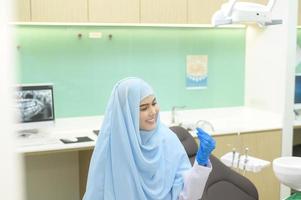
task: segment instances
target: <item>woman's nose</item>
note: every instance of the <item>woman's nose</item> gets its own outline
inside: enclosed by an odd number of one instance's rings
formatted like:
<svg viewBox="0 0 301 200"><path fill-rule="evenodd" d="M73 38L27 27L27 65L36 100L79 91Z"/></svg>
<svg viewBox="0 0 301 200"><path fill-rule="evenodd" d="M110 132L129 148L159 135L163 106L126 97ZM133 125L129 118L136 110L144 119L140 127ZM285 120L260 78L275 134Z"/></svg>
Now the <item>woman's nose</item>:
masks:
<svg viewBox="0 0 301 200"><path fill-rule="evenodd" d="M151 106L150 109L150 114L152 115L156 114L156 110L155 106Z"/></svg>

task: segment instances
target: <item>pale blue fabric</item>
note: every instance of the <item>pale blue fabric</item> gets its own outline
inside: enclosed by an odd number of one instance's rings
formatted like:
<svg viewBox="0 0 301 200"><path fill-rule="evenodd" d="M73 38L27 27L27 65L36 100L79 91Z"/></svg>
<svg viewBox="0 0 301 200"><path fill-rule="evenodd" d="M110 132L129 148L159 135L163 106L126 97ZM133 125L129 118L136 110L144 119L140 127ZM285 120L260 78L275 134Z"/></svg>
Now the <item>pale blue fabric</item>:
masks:
<svg viewBox="0 0 301 200"><path fill-rule="evenodd" d="M151 131L143 131L139 130L139 105L141 100L149 95L154 94L152 89L147 83L140 79L136 78L128 78L118 82L113 89L106 111L104 119L91 160L88 177L86 192L83 199L86 200L176 200L183 188L183 180L182 173L191 168L190 162L182 145L175 134L170 131L170 129L161 123L158 116L156 129Z"/></svg>

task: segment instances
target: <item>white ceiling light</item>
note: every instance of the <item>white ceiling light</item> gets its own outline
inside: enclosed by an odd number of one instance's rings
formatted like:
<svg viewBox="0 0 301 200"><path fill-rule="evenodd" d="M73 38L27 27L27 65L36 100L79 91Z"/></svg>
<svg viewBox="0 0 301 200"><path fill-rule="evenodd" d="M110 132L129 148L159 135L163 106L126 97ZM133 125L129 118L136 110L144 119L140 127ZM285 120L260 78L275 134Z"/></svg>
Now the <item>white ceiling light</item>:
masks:
<svg viewBox="0 0 301 200"><path fill-rule="evenodd" d="M212 18L212 24L215 26L230 24L252 23L256 23L260 26L263 27L269 25L282 24L282 20L281 19L273 20L272 19L271 20L272 10L275 4L276 0L270 0L267 5L260 4L256 3L246 2L237 2L237 0L229 0L229 2L225 3L221 6L221 9L215 12Z"/></svg>

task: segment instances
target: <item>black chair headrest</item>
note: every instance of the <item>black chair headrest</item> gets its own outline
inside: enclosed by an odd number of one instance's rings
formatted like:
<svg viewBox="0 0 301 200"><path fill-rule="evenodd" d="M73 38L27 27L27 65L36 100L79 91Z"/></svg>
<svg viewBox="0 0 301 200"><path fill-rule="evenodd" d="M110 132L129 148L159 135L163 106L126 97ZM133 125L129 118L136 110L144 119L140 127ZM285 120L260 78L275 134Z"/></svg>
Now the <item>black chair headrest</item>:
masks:
<svg viewBox="0 0 301 200"><path fill-rule="evenodd" d="M173 126L169 128L176 134L183 145L188 156L188 157L192 157L192 156L196 155L198 148L198 146L196 142L190 133L184 128L180 126Z"/></svg>

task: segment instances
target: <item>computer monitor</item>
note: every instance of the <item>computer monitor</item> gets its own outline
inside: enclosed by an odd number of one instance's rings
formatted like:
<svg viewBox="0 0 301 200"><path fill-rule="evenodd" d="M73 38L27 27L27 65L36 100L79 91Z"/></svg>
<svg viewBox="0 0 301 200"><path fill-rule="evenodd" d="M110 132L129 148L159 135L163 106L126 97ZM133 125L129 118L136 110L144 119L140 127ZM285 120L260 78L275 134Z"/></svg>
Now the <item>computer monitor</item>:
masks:
<svg viewBox="0 0 301 200"><path fill-rule="evenodd" d="M295 92L294 101L295 107L294 105L295 110L300 110L301 108L301 74L296 74L295 79Z"/></svg>
<svg viewBox="0 0 301 200"><path fill-rule="evenodd" d="M28 84L26 85L21 85L17 87L16 92L16 103L19 121L17 129L23 133L37 133L39 129L42 129L51 127L54 125L55 115L54 109L54 105L53 84L34 84L30 85Z"/></svg>

